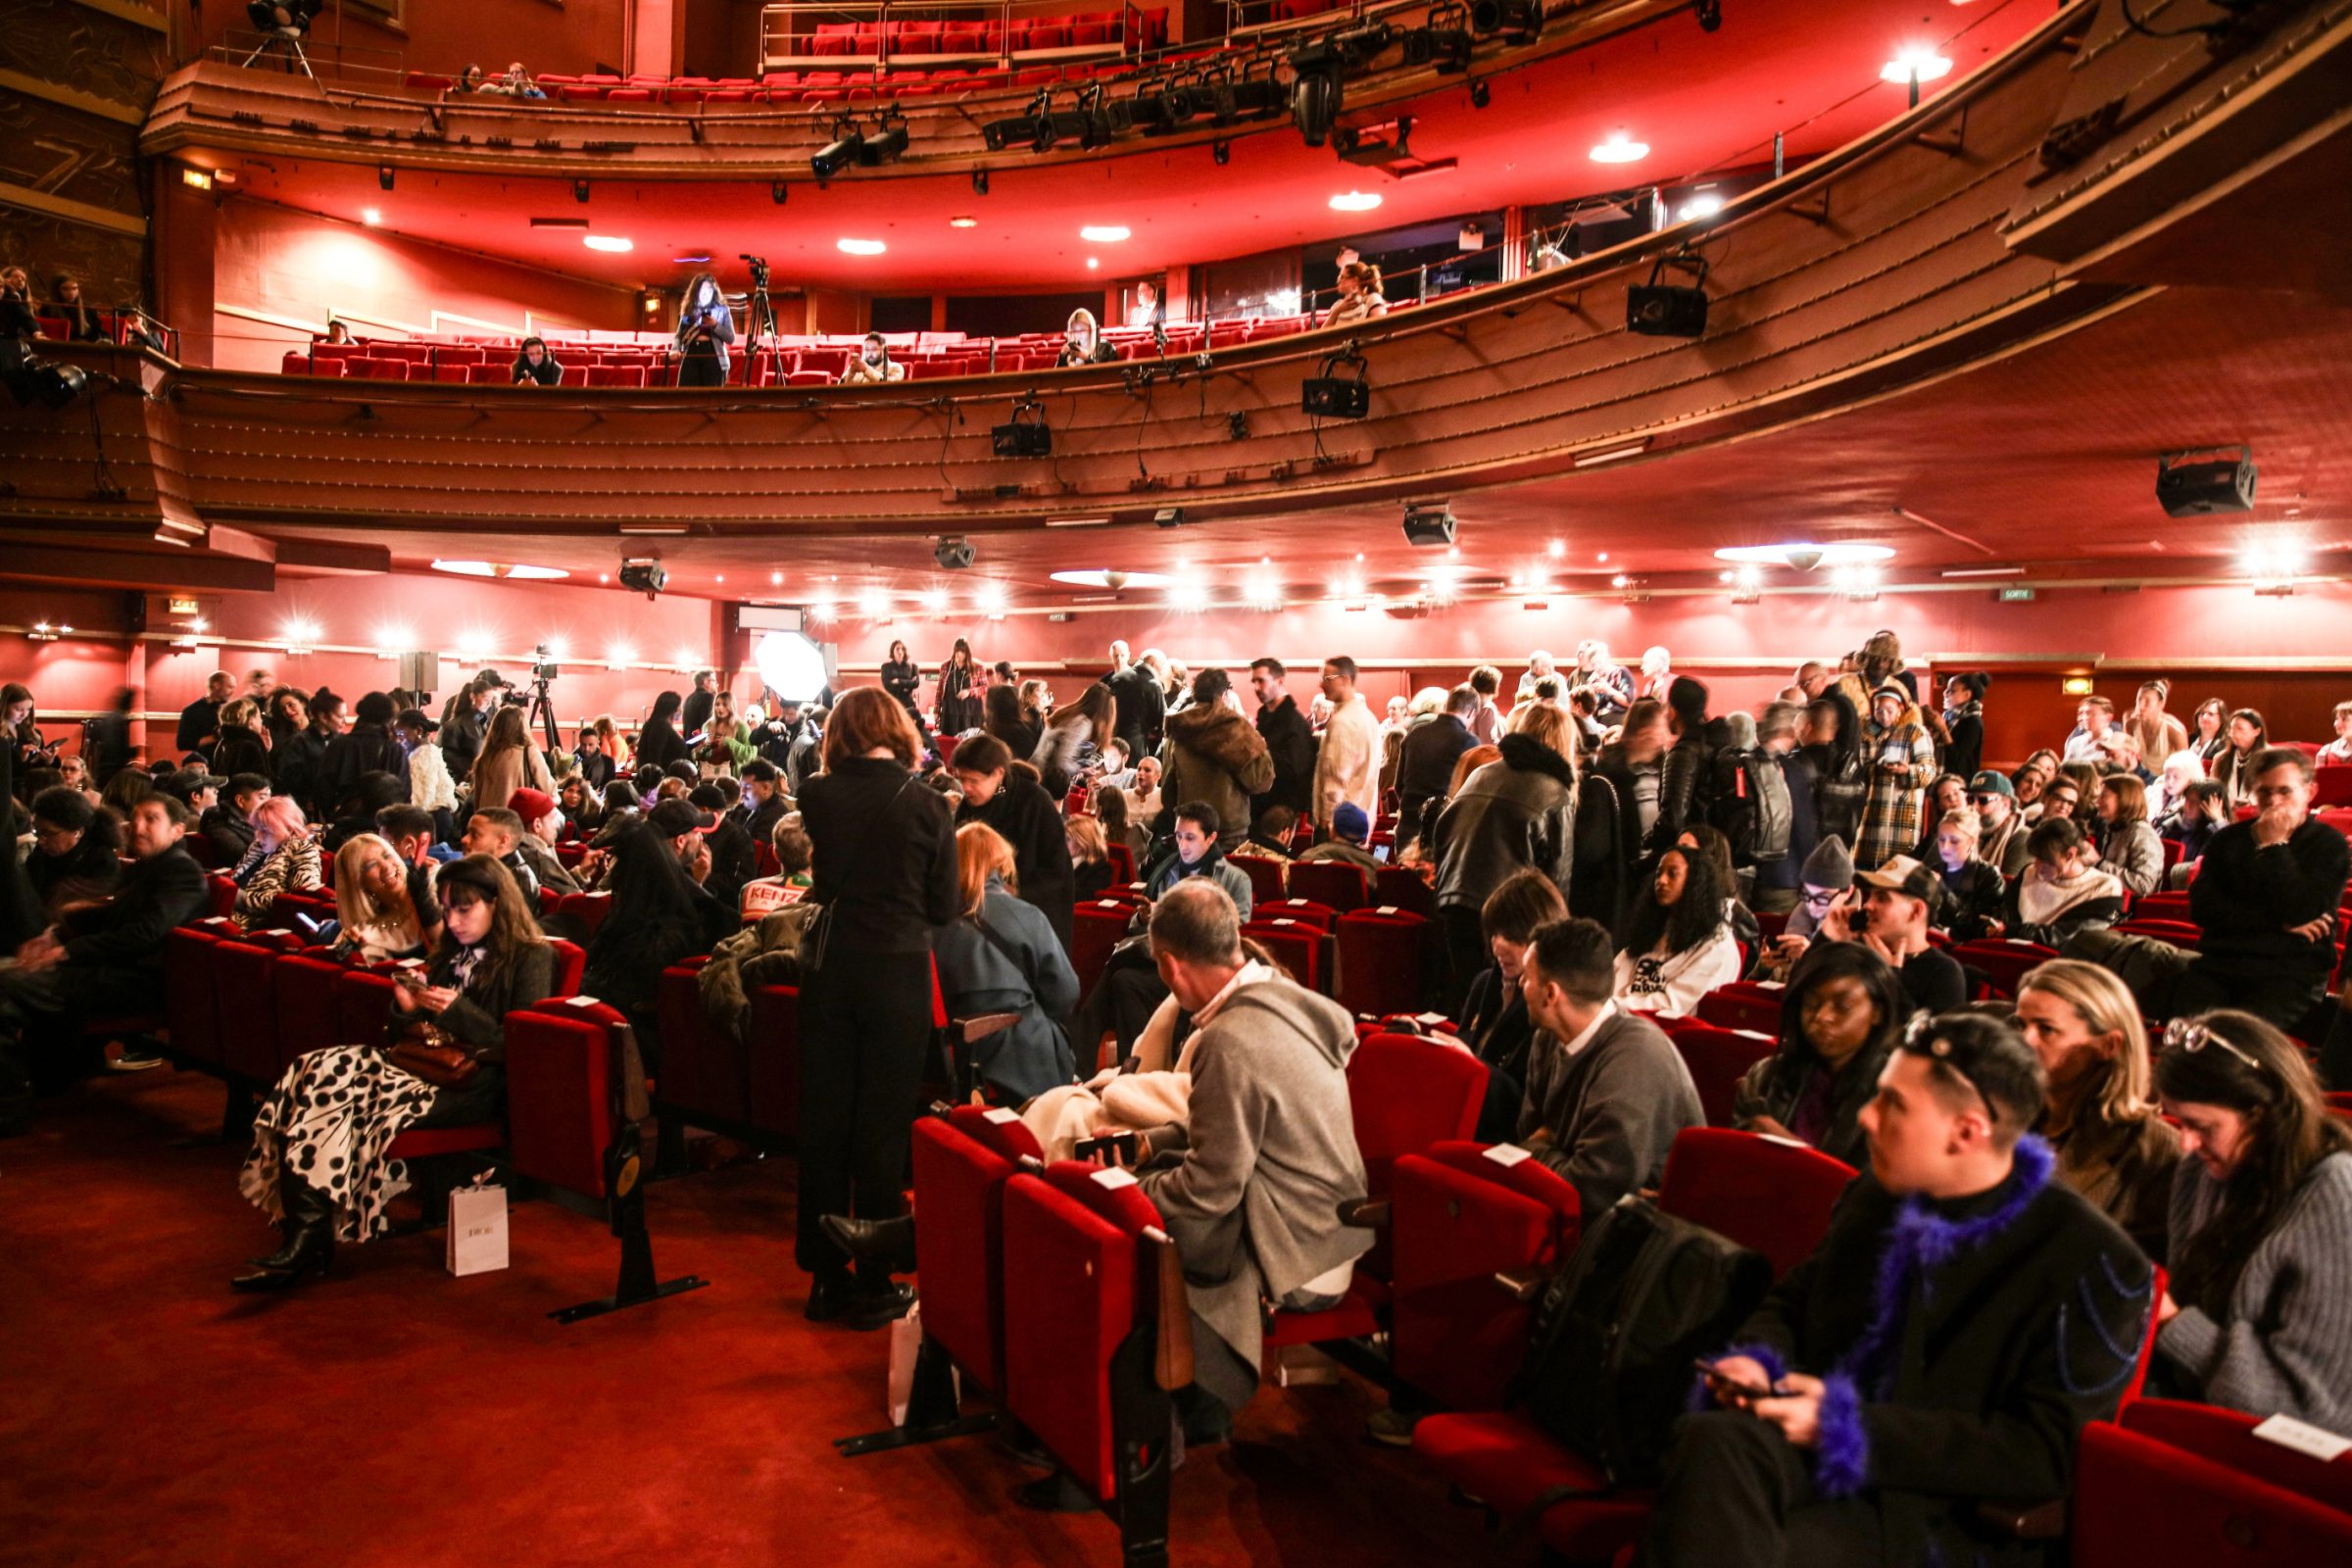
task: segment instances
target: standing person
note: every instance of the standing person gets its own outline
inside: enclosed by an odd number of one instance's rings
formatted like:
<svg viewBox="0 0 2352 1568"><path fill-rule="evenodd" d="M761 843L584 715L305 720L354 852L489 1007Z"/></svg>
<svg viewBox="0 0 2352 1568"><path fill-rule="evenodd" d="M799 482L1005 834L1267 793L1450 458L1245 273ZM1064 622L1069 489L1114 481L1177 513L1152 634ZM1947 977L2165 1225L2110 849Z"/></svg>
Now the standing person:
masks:
<svg viewBox="0 0 2352 1568"><path fill-rule="evenodd" d="M937 792L918 786L911 771L921 754L921 739L901 704L877 687L845 692L832 711L823 742L824 771L808 781L799 801L812 851L810 898L826 909L821 957L805 953L800 1004L802 1108L796 1258L814 1279L805 1313L810 1320L876 1329L902 1316L912 1298L881 1269L853 1273L820 1222L828 1213L877 1221L900 1215L911 1123L931 1029L932 954L936 936L960 910L957 856L948 804Z"/></svg>
<svg viewBox="0 0 2352 1568"><path fill-rule="evenodd" d="M2170 681L2153 677L2140 685L2135 696L2134 708L2122 726L2137 745L2137 754L2150 768L2160 767L2166 760L2186 749L2189 745L2186 727L2165 710L2170 694Z"/></svg>
<svg viewBox="0 0 2352 1568"><path fill-rule="evenodd" d="M1191 703L1167 718L1168 769L1161 790L1162 800L1180 806L1201 803L1214 808L1219 824L1218 849L1229 854L1240 848L1250 830L1252 798L1274 785L1274 765L1266 742L1241 713L1226 670L1211 666L1194 677Z"/></svg>
<svg viewBox="0 0 2352 1568"><path fill-rule="evenodd" d="M1674 742L1662 760L1656 814L1650 826L1647 846L1652 852L1674 843L1687 826L1707 820L1706 782L1710 774L1714 749L1707 737L1709 691L1701 682L1678 675L1668 684L1665 696Z"/></svg>
<svg viewBox="0 0 2352 1568"><path fill-rule="evenodd" d="M1945 771L1966 779L1974 776L1982 766L1984 740L1983 702L1992 677L1984 671L1956 674L1946 684L1944 694L1944 721L1949 740L1941 761Z"/></svg>
<svg viewBox="0 0 2352 1568"><path fill-rule="evenodd" d="M209 677L205 694L181 711L173 738L176 753L182 756L199 752L210 755L220 729L220 710L233 698L235 678L227 671L217 671Z"/></svg>
<svg viewBox="0 0 2352 1568"><path fill-rule="evenodd" d="M2028 972L2017 987L2016 1024L2041 1062L2048 1081L2048 1106L2038 1130L2058 1154L2057 1176L2119 1225L2152 1259L2166 1256L2168 1212L2181 1152L2180 1136L2160 1113L2154 1098L2150 1050L2137 1004L2120 978L2095 964L2056 958Z"/></svg>
<svg viewBox="0 0 2352 1568"><path fill-rule="evenodd" d="M1273 783L1251 801L1253 816L1273 807L1287 808L1298 818L1311 814L1313 778L1316 765L1316 740L1309 722L1286 689L1287 670L1280 661L1264 656L1251 662L1250 680L1259 705L1254 724L1273 763Z"/></svg>
<svg viewBox="0 0 2352 1568"><path fill-rule="evenodd" d="M2266 1416L2282 1414L2341 1435L2352 1435L2352 1130L2327 1106L2300 1048L2275 1028L2244 1012L2221 1011L2168 1025L2155 1076L2165 1112L2179 1121L2183 1157L2174 1181L2169 1229L2170 1287L2162 1305L2150 1390Z"/></svg>
<svg viewBox="0 0 2352 1568"><path fill-rule="evenodd" d="M717 676L715 670L704 669L695 673L691 690L686 696L678 721L678 731L681 739L690 745L704 732L718 703Z"/></svg>
<svg viewBox="0 0 2352 1568"><path fill-rule="evenodd" d="M980 692L984 682L983 672L976 666L967 640L958 636L937 677L936 717L937 731L942 737L955 738L980 727L983 715Z"/></svg>
<svg viewBox="0 0 2352 1568"><path fill-rule="evenodd" d="M985 691L983 732L1002 742L1013 757L1025 760L1033 753L1039 740L1042 726L1032 723L1023 710L1016 688L1010 684L994 683Z"/></svg>
<svg viewBox="0 0 2352 1568"><path fill-rule="evenodd" d="M1127 747L1129 757L1138 759L1158 750L1165 718L1163 694L1155 676L1148 666L1131 662L1129 645L1121 639L1108 645L1112 668L1104 683L1112 694L1115 711L1113 732Z"/></svg>
<svg viewBox="0 0 2352 1568"><path fill-rule="evenodd" d="M523 709L503 705L492 718L487 739L470 775L471 800L476 809L504 808L516 790L528 788L552 795L555 789L551 769L529 730Z"/></svg>
<svg viewBox="0 0 2352 1568"><path fill-rule="evenodd" d="M1029 760L1038 766L1045 791L1056 801L1063 799L1084 774L1102 743L1111 740L1115 702L1107 685L1100 682L1089 685L1076 702L1057 708L1046 722Z"/></svg>
<svg viewBox="0 0 2352 1568"><path fill-rule="evenodd" d="M487 732L504 684L494 671L483 671L453 695L443 717L441 744L446 764L454 780L463 783L467 780L474 763L484 748Z"/></svg>
<svg viewBox="0 0 2352 1568"><path fill-rule="evenodd" d="M713 927L733 924L735 893L716 896L723 907L714 909L714 895L695 882L662 833L663 824L643 818L623 824L610 844L611 867L602 888L612 896L608 912L588 941L581 990L618 1008L636 1031L648 1069L658 1073L662 1061L659 993L662 971L687 957L710 952Z"/></svg>
<svg viewBox="0 0 2352 1568"><path fill-rule="evenodd" d="M1833 685L1807 704L1805 752L1814 764L1818 828L1823 837L1835 836L1851 846L1859 833L1869 785L1862 721L1842 691Z"/></svg>
<svg viewBox="0 0 2352 1568"><path fill-rule="evenodd" d="M1788 805L1787 851L1777 858L1757 860L1750 903L1756 913L1789 913L1798 906L1801 871L1819 841L1815 763L1798 746L1798 729L1803 710L1790 702L1768 705L1757 724L1763 765L1778 766Z"/></svg>
<svg viewBox="0 0 2352 1568"><path fill-rule="evenodd" d="M240 698L224 705L220 711L218 732L211 756L211 771L230 778L241 773L254 773L270 780L275 773L269 733L264 724L259 707L252 700Z"/></svg>
<svg viewBox="0 0 2352 1568"><path fill-rule="evenodd" d="M686 745L674 722L681 711L682 700L676 691L665 690L658 695L648 717L641 728L635 750L635 759L640 767L650 766L658 770L665 769L673 762L685 760L687 753Z"/></svg>
<svg viewBox="0 0 2352 1568"><path fill-rule="evenodd" d="M1474 770L1429 827L1429 858L1436 866L1435 893L1450 964L1449 996L1459 997L1483 965L1487 939L1483 923L1487 901L1517 873L1531 870L1543 875L1572 907L1578 784L1569 759L1566 716L1546 705L1525 705L1514 710L1496 761Z"/></svg>
<svg viewBox="0 0 2352 1568"><path fill-rule="evenodd" d="M1381 755L1377 721L1356 689L1358 667L1352 659L1342 655L1322 663L1321 694L1334 706L1324 730L1312 782L1312 819L1318 830L1329 831L1333 811L1344 801L1354 803L1373 821L1379 820L1378 776Z"/></svg>
<svg viewBox="0 0 2352 1568"><path fill-rule="evenodd" d="M1480 664L1469 673L1467 683L1476 695L1477 705L1465 722L1477 745L1494 745L1501 732L1501 713L1496 702L1501 678L1499 669L1491 664Z"/></svg>
<svg viewBox="0 0 2352 1568"><path fill-rule="evenodd" d="M920 669L911 660L907 646L903 640L894 639L890 645L887 659L880 668L880 680L885 691L902 705L920 732L922 725L921 715L916 704L916 695L923 678Z"/></svg>
<svg viewBox="0 0 2352 1568"><path fill-rule="evenodd" d="M331 740L322 762L326 777L324 796L331 807L339 809L366 772L391 773L402 785L402 797L406 799L407 760L392 724L398 712L391 698L383 692L368 692L360 699L354 710L355 720L349 730Z"/></svg>
<svg viewBox="0 0 2352 1568"><path fill-rule="evenodd" d="M728 345L736 339L730 309L711 272L697 271L689 280L683 293L674 343L680 356L679 387L712 387L725 385L730 366Z"/></svg>
<svg viewBox="0 0 2352 1568"><path fill-rule="evenodd" d="M276 760L275 787L277 794L294 799L312 815L323 818L331 814L332 800L321 800L331 793L331 782L325 775L325 757L329 744L344 726L343 700L322 685L307 700L308 725L280 748Z"/></svg>
<svg viewBox="0 0 2352 1568"><path fill-rule="evenodd" d="M1632 673L1613 661L1606 641L1593 639L1579 643L1577 653L1577 668L1567 696L1573 700L1580 692L1592 697L1594 720L1604 726L1620 723L1634 701L1634 679Z"/></svg>
<svg viewBox="0 0 2352 1568"><path fill-rule="evenodd" d="M962 785L962 801L956 813L956 823L986 822L1012 846L1016 860L1018 896L1041 910L1067 952L1070 946L1074 900L1074 874L1056 803L1038 785L1009 771L1012 757L1004 744L992 735L980 735L959 744L950 765Z"/></svg>
<svg viewBox="0 0 2352 1568"><path fill-rule="evenodd" d="M1904 688L1890 680L1873 690L1866 760L1868 786L1854 859L1857 869L1867 871L1897 856L1904 856L1918 843L1921 796L1935 765L1935 750Z"/></svg>
<svg viewBox="0 0 2352 1568"><path fill-rule="evenodd" d="M1441 713L1411 728L1404 737L1397 774L1399 819L1395 833L1397 856L1425 834L1445 801L1456 760L1478 743L1468 723L1477 714L1480 698L1473 686L1465 683L1449 691Z"/></svg>

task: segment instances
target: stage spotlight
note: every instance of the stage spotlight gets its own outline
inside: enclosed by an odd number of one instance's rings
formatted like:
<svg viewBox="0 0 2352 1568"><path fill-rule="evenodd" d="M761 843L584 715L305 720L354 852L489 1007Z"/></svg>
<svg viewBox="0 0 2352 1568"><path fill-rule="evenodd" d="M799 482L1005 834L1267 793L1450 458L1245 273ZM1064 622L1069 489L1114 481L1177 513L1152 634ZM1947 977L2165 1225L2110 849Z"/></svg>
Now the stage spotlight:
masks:
<svg viewBox="0 0 2352 1568"><path fill-rule="evenodd" d="M1474 109L1482 110L1489 105L1491 98L1490 84L1485 79L1473 79L1469 84L1469 97Z"/></svg>
<svg viewBox="0 0 2352 1568"><path fill-rule="evenodd" d="M989 194L990 177L987 169L975 169L971 175L971 183L973 191L976 195L985 196Z"/></svg>
<svg viewBox="0 0 2352 1568"><path fill-rule="evenodd" d="M1215 164L1220 167L1227 166L1230 162L1231 153L1229 144L1221 139L1212 143L1212 157Z"/></svg>
<svg viewBox="0 0 2352 1568"><path fill-rule="evenodd" d="M298 37L310 31L314 18L323 7L323 0L249 0L247 8L249 20L258 31Z"/></svg>
<svg viewBox="0 0 2352 1568"><path fill-rule="evenodd" d="M1367 416L1369 405L1368 368L1366 360L1351 347L1324 359L1319 374L1302 381L1301 410L1308 415L1323 417L1359 418ZM1336 376L1332 372L1343 366L1353 368L1356 373L1352 378Z"/></svg>
<svg viewBox="0 0 2352 1568"><path fill-rule="evenodd" d="M1418 548L1449 546L1454 542L1457 524L1447 501L1430 503L1406 503L1401 525L1408 545Z"/></svg>
<svg viewBox="0 0 2352 1568"><path fill-rule="evenodd" d="M582 178L572 180L571 186L575 201L584 204L590 200L590 181Z"/></svg>
<svg viewBox="0 0 2352 1568"><path fill-rule="evenodd" d="M1333 125L1344 106L1343 59L1329 42L1307 44L1292 52L1289 62L1295 74L1290 97L1290 109L1295 125L1306 146L1319 147L1326 143Z"/></svg>
<svg viewBox="0 0 2352 1568"><path fill-rule="evenodd" d="M1647 284L1629 288L1627 306L1628 331L1642 335L1694 338L1704 335L1709 302L1703 287L1708 266L1702 257L1688 254L1660 259L1653 267ZM1660 281L1667 267L1694 274L1693 285L1669 284Z"/></svg>
<svg viewBox="0 0 2352 1568"><path fill-rule="evenodd" d="M934 553L935 562L942 569L956 570L967 569L972 566L976 558L974 547L963 536L943 536L936 543Z"/></svg>
<svg viewBox="0 0 2352 1568"><path fill-rule="evenodd" d="M812 155L810 160L815 178L821 181L832 179L857 162L864 145L865 137L846 116L834 127L835 139Z"/></svg>
<svg viewBox="0 0 2352 1568"><path fill-rule="evenodd" d="M781 180L771 181L771 203L780 206L787 204L789 193L787 183Z"/></svg>
<svg viewBox="0 0 2352 1568"><path fill-rule="evenodd" d="M623 561L619 573L619 581L625 588L645 594L649 601L654 600L665 588L666 572L660 560L651 558L630 558Z"/></svg>
<svg viewBox="0 0 2352 1568"><path fill-rule="evenodd" d="M1696 19L1703 31L1712 32L1719 29L1722 24L1722 0L1696 0L1692 8Z"/></svg>
<svg viewBox="0 0 2352 1568"><path fill-rule="evenodd" d="M1481 36L1502 33L1508 42L1523 43L1534 41L1543 27L1544 16L1540 0L1474 0L1469 11L1473 30Z"/></svg>
<svg viewBox="0 0 2352 1568"><path fill-rule="evenodd" d="M1433 7L1425 25L1408 30L1402 36L1403 63L1408 66L1429 66L1442 73L1456 73L1468 70L1473 41L1467 27L1467 12L1465 6L1454 4Z"/></svg>
<svg viewBox="0 0 2352 1568"><path fill-rule="evenodd" d="M2161 455L2155 494L2169 517L2185 517L2251 511L2255 500L2258 474L2249 446L2239 446L2234 459L2185 464L2178 461L2200 450L2225 450L2229 449L2193 449Z"/></svg>
<svg viewBox="0 0 2352 1568"><path fill-rule="evenodd" d="M1180 507L1158 508L1153 516L1154 525L1164 529L1171 529L1183 526L1186 519L1185 510Z"/></svg>
<svg viewBox="0 0 2352 1568"><path fill-rule="evenodd" d="M21 406L38 402L54 410L63 410L95 389L92 377L79 366L52 363L26 354L18 365L6 372L5 382L15 401Z"/></svg>
<svg viewBox="0 0 2352 1568"><path fill-rule="evenodd" d="M378 171L379 189L388 192L395 189L396 172L392 165L381 165Z"/></svg>
<svg viewBox="0 0 2352 1568"><path fill-rule="evenodd" d="M1262 118L1286 112L1292 96L1270 74L1262 77L1237 77L1229 74L1220 76L1207 91L1213 120L1221 126L1240 120Z"/></svg>
<svg viewBox="0 0 2352 1568"><path fill-rule="evenodd" d="M871 167L895 161L906 151L908 143L907 122L895 106L878 117L876 132L864 138L857 159L862 166Z"/></svg>
<svg viewBox="0 0 2352 1568"><path fill-rule="evenodd" d="M1043 404L1032 400L1015 404L1010 422L992 427L992 444L996 456L1010 458L1029 458L1050 456L1052 449L1051 429L1045 422L1045 412Z"/></svg>

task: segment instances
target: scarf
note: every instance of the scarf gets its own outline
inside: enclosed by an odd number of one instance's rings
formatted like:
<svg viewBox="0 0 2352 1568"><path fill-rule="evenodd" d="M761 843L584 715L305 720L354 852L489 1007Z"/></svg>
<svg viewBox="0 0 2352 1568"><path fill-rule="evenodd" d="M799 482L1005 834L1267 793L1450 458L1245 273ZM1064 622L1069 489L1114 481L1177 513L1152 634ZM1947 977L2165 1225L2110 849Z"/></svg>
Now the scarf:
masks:
<svg viewBox="0 0 2352 1568"><path fill-rule="evenodd" d="M2020 879L2018 891L2019 913L2027 924L2047 926L2076 906L2101 899L2121 897L2124 888L2117 877L2094 866L2086 867L2069 880L2047 876L2038 862Z"/></svg>
<svg viewBox="0 0 2352 1568"><path fill-rule="evenodd" d="M1964 718L1982 718L1983 705L1980 700L1972 699L1956 708L1948 708L1944 710L1944 719L1948 730L1956 726Z"/></svg>

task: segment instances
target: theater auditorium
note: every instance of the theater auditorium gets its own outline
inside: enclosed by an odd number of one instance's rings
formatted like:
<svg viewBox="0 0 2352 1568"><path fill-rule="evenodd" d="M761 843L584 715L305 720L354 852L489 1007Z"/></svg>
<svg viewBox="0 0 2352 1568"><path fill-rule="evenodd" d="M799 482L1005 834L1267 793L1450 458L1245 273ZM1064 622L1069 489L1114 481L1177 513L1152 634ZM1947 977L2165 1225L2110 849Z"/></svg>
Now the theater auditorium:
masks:
<svg viewBox="0 0 2352 1568"><path fill-rule="evenodd" d="M2313 0L55 0L15 10L0 69L0 1230L9 1271L1 1561L30 1565L890 1564L2128 1568L2352 1562L2352 3Z"/></svg>

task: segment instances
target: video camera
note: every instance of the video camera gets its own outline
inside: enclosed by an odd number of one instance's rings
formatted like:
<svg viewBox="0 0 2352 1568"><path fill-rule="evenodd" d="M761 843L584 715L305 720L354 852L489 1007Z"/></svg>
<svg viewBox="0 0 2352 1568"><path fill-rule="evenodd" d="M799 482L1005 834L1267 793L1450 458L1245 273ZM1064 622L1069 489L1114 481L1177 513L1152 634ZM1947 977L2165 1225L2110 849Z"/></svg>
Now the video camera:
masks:
<svg viewBox="0 0 2352 1568"><path fill-rule="evenodd" d="M531 673L534 679L540 681L551 681L561 676L561 666L553 659L550 647L545 644L535 646Z"/></svg>
<svg viewBox="0 0 2352 1568"><path fill-rule="evenodd" d="M752 255L748 253L739 253L739 259L746 261L749 266L753 282L756 288L764 289L767 285L770 271L769 265L765 258Z"/></svg>

